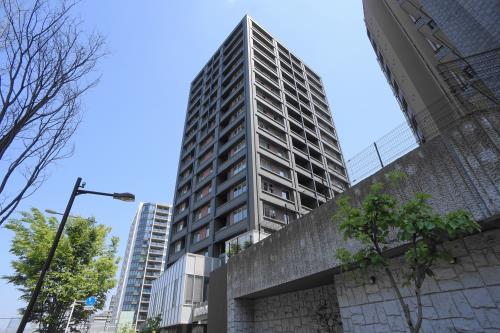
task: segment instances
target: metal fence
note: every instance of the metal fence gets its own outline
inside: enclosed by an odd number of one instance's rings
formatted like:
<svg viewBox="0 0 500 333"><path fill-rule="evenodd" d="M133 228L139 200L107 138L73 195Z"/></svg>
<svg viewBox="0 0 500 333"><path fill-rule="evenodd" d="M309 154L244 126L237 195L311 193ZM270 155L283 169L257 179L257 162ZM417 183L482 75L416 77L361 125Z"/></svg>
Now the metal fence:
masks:
<svg viewBox="0 0 500 333"><path fill-rule="evenodd" d="M419 146L412 131L405 122L394 129L353 157L347 161L347 169L352 186L381 169L386 165L394 161Z"/></svg>
<svg viewBox="0 0 500 333"><path fill-rule="evenodd" d="M500 47L466 57L459 57L455 60L439 64L438 71L448 86L451 96L445 96L427 105L425 109L414 112L400 96L401 88L393 89L401 108L409 121L415 127L421 142L431 139L448 128L460 118L478 111L487 111L500 112ZM420 145L406 121L347 161L347 169L352 186L357 183L419 146ZM388 76L389 84L393 84Z"/></svg>

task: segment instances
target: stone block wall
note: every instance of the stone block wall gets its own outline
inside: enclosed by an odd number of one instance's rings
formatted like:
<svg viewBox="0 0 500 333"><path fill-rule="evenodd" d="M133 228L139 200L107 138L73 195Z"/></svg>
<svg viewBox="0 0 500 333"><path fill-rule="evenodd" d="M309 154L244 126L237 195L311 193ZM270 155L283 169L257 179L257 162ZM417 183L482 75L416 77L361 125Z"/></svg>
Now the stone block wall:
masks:
<svg viewBox="0 0 500 333"><path fill-rule="evenodd" d="M462 119L439 136L394 162L375 174L347 190L344 195L350 196L355 203L360 203L369 191L370 185L375 181L383 181L386 173L395 170L404 171L409 177L397 188L390 189L388 193L403 201L412 198L417 191L433 195L429 203L435 211L444 214L457 209L467 209L477 221L486 225L500 227L500 112L478 112ZM359 248L359 244L351 240L345 241L332 219L338 207L335 199L328 202L230 259L227 265L227 326L229 332L251 333L255 331L255 300L265 295L286 293L288 286L300 284L303 290L320 286L317 279L328 278L340 270L335 251L341 246L352 250ZM453 266L444 266L444 277L435 281L438 289L428 289L426 296L426 307L437 311L442 301L439 295L456 295L451 297L465 296L475 291L488 294L494 301L495 307L485 307L483 312L478 310L471 304L467 303L477 317L464 317L463 326L478 324L480 328L479 332L500 332L500 328L493 328L492 316L498 313L498 285L490 282L500 275L498 265L494 264L493 258L498 259L498 245L489 244L489 248L474 249L468 240L461 248L466 248L468 252ZM343 319L349 319L342 323L346 332L364 332L391 330L390 325L397 325L397 319L387 321L387 316L398 317L391 312L380 313L381 300L392 300L382 292L365 292L375 287L361 282L344 292L342 282L351 283L339 276L339 302ZM433 327L426 323L425 332L462 332L466 329L457 330L461 320L458 316L437 314L435 318L426 312L427 318L434 320ZM483 283L480 287L469 287L468 283L479 275ZM480 246L487 243L484 238L475 241ZM474 271L467 271L471 267L463 264L469 262L474 267ZM360 329L366 325L371 326L368 331ZM482 233L479 237L485 237L491 233ZM365 295L368 300L361 299L361 295ZM439 330L440 325L447 329ZM457 277L448 278L446 274Z"/></svg>
<svg viewBox="0 0 500 333"><path fill-rule="evenodd" d="M242 307L246 309L238 322L229 327L228 332L261 333L342 333L342 327L336 294L336 290L334 284L329 284L324 286L255 299L256 300L238 300L231 305L234 307Z"/></svg>
<svg viewBox="0 0 500 333"><path fill-rule="evenodd" d="M485 232L446 244L452 254L456 259L455 264L441 263L434 268L435 278L427 278L422 289L422 297L424 319L421 333L461 332L490 333L500 332L500 230ZM381 271L371 271L363 272L359 270L335 275L335 282L343 325L345 332L408 332L402 310L385 273ZM392 270L400 282L402 277L401 263L402 258L392 260ZM402 293L414 314L416 306L415 298L410 296L410 290L403 288ZM371 284L369 280L370 276L375 276L375 283Z"/></svg>

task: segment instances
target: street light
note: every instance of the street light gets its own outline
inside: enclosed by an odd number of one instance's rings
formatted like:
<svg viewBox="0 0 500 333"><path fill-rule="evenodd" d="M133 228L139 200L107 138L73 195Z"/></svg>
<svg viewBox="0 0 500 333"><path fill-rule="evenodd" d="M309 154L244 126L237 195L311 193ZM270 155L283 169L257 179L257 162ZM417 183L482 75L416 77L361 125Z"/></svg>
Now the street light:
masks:
<svg viewBox="0 0 500 333"><path fill-rule="evenodd" d="M60 213L54 210L50 209L45 209L45 212L49 214L56 215L65 215L62 213Z"/></svg>
<svg viewBox="0 0 500 333"><path fill-rule="evenodd" d="M30 317L44 281L45 276L49 268L52 261L65 225L76 196L83 194L92 194L104 196L109 196L115 199L128 202L132 202L135 200L135 196L130 193L112 193L100 192L84 190L85 183L82 184L82 178L78 177L76 181L62 218L46 260L40 273L40 275L34 290L31 296L30 301L25 311L22 319L17 330L17 333L23 333L26 325ZM46 210L51 213L55 212L57 215L57 212L50 210Z"/></svg>

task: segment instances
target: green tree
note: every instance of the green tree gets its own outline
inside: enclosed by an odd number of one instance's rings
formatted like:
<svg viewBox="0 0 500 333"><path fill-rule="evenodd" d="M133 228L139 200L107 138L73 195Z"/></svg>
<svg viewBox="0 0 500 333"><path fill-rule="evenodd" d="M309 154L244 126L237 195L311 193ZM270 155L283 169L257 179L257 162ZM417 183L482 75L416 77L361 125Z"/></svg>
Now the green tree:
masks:
<svg viewBox="0 0 500 333"><path fill-rule="evenodd" d="M132 324L123 324L125 325L121 325L118 330L118 333L136 333L136 329L134 328Z"/></svg>
<svg viewBox="0 0 500 333"><path fill-rule="evenodd" d="M161 317L159 316L157 316L153 318L148 318L145 323L144 327L140 330L140 333L158 333L160 328Z"/></svg>
<svg viewBox="0 0 500 333"><path fill-rule="evenodd" d="M426 276L433 276L432 267L437 261L451 258L442 243L448 240L457 238L473 232L477 232L481 230L479 225L473 221L469 213L463 210L456 211L443 215L434 212L428 202L429 194L418 193L410 200L401 204L396 198L388 194L384 194L384 187L397 185L405 175L401 173L389 173L386 184L379 182L373 184L368 195L362 200L361 207L351 205L350 198L346 197L339 199L339 213L334 217L334 221L340 221L340 229L345 239L353 239L358 241L361 245L360 249L354 252L342 248L337 251L337 258L348 267L352 268L357 267L366 268L371 266L381 268L387 276L401 306L409 331L413 333L419 332L422 324L422 311L421 288ZM405 265L397 268L403 272L403 279L399 284L389 265L385 251L391 247L402 244L406 245L404 258ZM416 313L413 317L407 303L404 299L401 292L402 287L408 287L416 298Z"/></svg>
<svg viewBox="0 0 500 333"><path fill-rule="evenodd" d="M227 255L229 258L241 252L241 245L240 247L239 243L234 243L230 244L229 250L227 254Z"/></svg>
<svg viewBox="0 0 500 333"><path fill-rule="evenodd" d="M115 256L119 238L113 237L108 241L109 227L97 223L92 219L87 219L80 217L71 217L68 221L35 307L32 316L28 319L39 324L40 332L63 332L67 321L67 312L74 300L82 300L89 296L96 296L95 310L102 309L105 303L107 292L115 286L115 275L119 259ZM14 219L8 222L6 228L14 232L15 236L12 241L10 251L16 258L11 262L15 274L1 277L19 288L22 294L21 298L28 302L36 283L54 237L58 226L58 221L55 217L47 218L37 209L32 209L31 212L23 212L20 219ZM76 325L86 320L92 311L83 311L83 304L77 304L72 317ZM25 310L20 308L21 313Z"/></svg>

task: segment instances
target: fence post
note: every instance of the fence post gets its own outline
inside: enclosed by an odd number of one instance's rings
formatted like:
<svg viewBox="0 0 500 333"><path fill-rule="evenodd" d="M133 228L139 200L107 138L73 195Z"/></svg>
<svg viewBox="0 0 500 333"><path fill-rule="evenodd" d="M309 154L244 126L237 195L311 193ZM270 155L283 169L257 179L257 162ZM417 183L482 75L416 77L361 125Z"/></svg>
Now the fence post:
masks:
<svg viewBox="0 0 500 333"><path fill-rule="evenodd" d="M373 143L373 144L379 160L381 167L383 168L384 166L379 152L376 142Z"/></svg>

